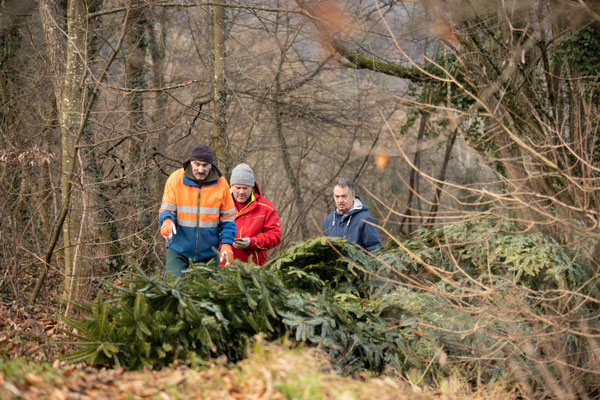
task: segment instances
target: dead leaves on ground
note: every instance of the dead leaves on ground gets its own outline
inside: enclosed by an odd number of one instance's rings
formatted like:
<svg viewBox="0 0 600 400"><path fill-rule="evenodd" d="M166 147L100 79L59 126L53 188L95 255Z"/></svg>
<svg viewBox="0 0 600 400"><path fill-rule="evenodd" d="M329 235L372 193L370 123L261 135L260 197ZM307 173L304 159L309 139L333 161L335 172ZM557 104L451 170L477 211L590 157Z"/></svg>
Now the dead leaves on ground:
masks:
<svg viewBox="0 0 600 400"><path fill-rule="evenodd" d="M364 376L359 380L334 374L325 354L312 347L292 349L287 345L276 345L258 341L248 358L229 368L217 362L202 370L196 370L183 365L175 366L158 371L128 371L123 368L99 369L83 365L58 367L58 363L39 365L32 363L21 363L21 370L17 371L0 362L0 398L34 400L42 399L59 400L69 400L108 399L112 400L141 399L173 400L177 399L246 400L318 399L371 400L376 393L378 400L426 400L443 398L447 400L506 400L515 398L514 393L510 393L499 387L476 393L471 392L460 381L435 389L425 389L409 384L401 378ZM18 363L17 359L9 363ZM12 374L5 374L10 369Z"/></svg>
<svg viewBox="0 0 600 400"><path fill-rule="evenodd" d="M55 359L63 350L52 343L66 340L67 336L62 334L58 328L58 320L55 314L55 310L49 306L39 306L31 309L17 303L12 302L0 305L0 353L3 358L14 359L24 357L39 362Z"/></svg>
<svg viewBox="0 0 600 400"><path fill-rule="evenodd" d="M53 374L46 370L26 373L23 378L0 376L0 399L26 399L30 400L41 399L108 399L112 400L129 399L276 399L283 398L261 380L249 380L242 384L238 380L234 371L221 367L216 367L201 371L196 371L184 366L172 368L166 368L161 371L126 371L121 368L99 370L89 367L79 368L72 374Z"/></svg>
<svg viewBox="0 0 600 400"><path fill-rule="evenodd" d="M97 368L84 365L61 365L57 358L61 351L61 347L49 345L54 341L62 340L57 328L57 322L46 309L40 308L29 311L23 307L0 305L0 399L49 400L128 399L153 399L166 400L185 399L278 400L288 398L310 399L314 398L351 400L372 399L373 393L377 393L378 400L420 400L440 398L438 394L410 386L403 379L387 377L359 380L339 376L334 373L325 354L311 347L293 350L289 345L275 345L262 342L259 337L249 357L230 368L226 368L223 362L214 362L210 368L197 370L181 365L157 371L129 371L123 368ZM447 400L509 399L515 397L501 389L495 391L476 394L459 391L443 394ZM55 360L49 363L42 360Z"/></svg>

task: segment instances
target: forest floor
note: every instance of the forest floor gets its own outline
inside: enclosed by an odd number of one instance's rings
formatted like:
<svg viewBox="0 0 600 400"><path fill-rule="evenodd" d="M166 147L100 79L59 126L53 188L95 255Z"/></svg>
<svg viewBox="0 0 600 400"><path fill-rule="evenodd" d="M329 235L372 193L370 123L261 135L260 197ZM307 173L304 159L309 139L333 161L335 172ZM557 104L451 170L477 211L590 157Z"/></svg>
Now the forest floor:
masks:
<svg viewBox="0 0 600 400"><path fill-rule="evenodd" d="M515 394L496 385L475 392L457 380L442 380L435 389L414 385L399 377L376 376L342 377L336 374L329 364L325 354L313 348L292 349L284 344L276 345L259 341L249 353L248 358L234 365L218 360L201 365L176 365L157 371L130 371L121 367L104 368L85 364L72 365L61 360L61 356L73 349L65 342L71 339L60 330L60 323L52 306L39 306L31 309L15 303L0 304L0 399L46 399L57 400L80 399L252 399L370 399L376 394L379 400L394 399L401 400L448 399L495 400L516 398Z"/></svg>

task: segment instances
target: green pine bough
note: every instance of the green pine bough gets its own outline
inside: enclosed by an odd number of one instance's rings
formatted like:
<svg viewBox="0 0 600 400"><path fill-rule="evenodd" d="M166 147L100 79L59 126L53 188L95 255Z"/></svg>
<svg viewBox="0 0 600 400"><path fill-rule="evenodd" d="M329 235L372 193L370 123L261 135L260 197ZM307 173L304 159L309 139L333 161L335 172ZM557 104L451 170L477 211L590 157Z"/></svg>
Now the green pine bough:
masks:
<svg viewBox="0 0 600 400"><path fill-rule="evenodd" d="M144 367L156 369L180 359L188 359L191 353L204 359L223 357L234 362L244 357L249 339L259 333L272 341L289 333L295 340L319 345L329 353L339 369L349 372L364 369L380 370L397 362L389 350L400 336L397 332L388 329L388 322L379 315L381 307L366 297L374 280L356 268L367 268L372 259L340 239L319 237L293 245L283 254L264 266L240 263L228 268L219 268L211 264L198 264L191 267L184 278L149 275L140 270L128 277L126 286L109 285L109 301L101 295L95 302L78 305L90 315L84 318L64 318L65 323L75 329L73 336L79 349L66 357L73 362L84 361L94 364L114 364L136 369ZM352 266L353 260L363 261L363 265Z"/></svg>
<svg viewBox="0 0 600 400"><path fill-rule="evenodd" d="M536 369L527 350L546 346L548 336L574 349L573 354L585 354L587 342L577 335L577 321L598 313L596 303L579 301L597 295L589 278L593 275L588 264L547 236L535 233L512 233L519 229L504 221L482 220L417 231L397 247L390 245L374 258L340 239L320 237L293 244L262 267L236 262L231 267L221 268L209 263L193 265L183 278L149 275L140 270L128 277L123 286L107 285L109 289L94 302L79 305L88 315L82 318L63 318L71 328L77 350L66 357L73 362L83 361L95 364L157 369L177 361L223 359L234 362L244 357L250 340L258 333L268 340L276 340L287 335L298 342L320 346L329 356L332 364L342 373L352 374L365 370L397 373L418 381L434 381L443 375L460 373L475 381L490 380L510 376L516 364L524 371ZM543 324L549 311L561 309L571 321L561 320L560 334L552 335L555 326ZM580 300L553 294L575 289L581 294ZM586 332L598 331L598 322L587 318ZM433 274L424 264L449 272Z"/></svg>

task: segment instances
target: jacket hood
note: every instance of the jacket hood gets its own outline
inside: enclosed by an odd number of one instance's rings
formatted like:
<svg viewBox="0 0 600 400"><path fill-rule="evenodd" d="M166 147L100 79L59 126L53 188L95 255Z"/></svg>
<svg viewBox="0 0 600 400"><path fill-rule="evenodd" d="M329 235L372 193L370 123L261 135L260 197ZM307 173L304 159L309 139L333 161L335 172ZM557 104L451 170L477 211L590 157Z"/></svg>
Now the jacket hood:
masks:
<svg viewBox="0 0 600 400"><path fill-rule="evenodd" d="M255 195L262 196L261 190L260 189L257 183L255 181L254 187L254 191Z"/></svg>

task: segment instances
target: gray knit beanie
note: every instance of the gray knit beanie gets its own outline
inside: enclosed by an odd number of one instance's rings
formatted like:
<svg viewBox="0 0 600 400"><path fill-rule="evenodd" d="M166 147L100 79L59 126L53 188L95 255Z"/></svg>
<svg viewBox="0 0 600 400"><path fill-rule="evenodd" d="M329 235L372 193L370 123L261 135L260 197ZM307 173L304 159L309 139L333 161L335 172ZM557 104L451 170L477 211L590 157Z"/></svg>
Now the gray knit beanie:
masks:
<svg viewBox="0 0 600 400"><path fill-rule="evenodd" d="M245 185L249 186L254 187L255 181L254 175L252 170L250 166L244 163L241 163L235 167L232 171L230 180L230 184L233 185L237 184L241 185Z"/></svg>

